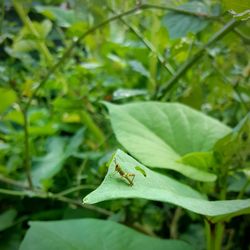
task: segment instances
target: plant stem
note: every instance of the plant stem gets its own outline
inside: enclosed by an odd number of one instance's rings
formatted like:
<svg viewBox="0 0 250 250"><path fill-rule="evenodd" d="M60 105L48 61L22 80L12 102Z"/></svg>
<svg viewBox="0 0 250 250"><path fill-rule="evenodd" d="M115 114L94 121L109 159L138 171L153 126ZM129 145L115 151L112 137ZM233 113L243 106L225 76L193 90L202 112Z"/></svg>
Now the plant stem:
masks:
<svg viewBox="0 0 250 250"><path fill-rule="evenodd" d="M215 231L214 248L212 249L217 250L221 250L223 237L224 229L224 223L222 222L218 222L220 223L216 223L215 226Z"/></svg>
<svg viewBox="0 0 250 250"><path fill-rule="evenodd" d="M24 191L20 191L12 190L4 189L0 188L0 193L8 195L19 196L26 196L27 194L28 193Z"/></svg>
<svg viewBox="0 0 250 250"><path fill-rule="evenodd" d="M134 227L133 228L142 233L146 235L148 235L152 237L157 237L157 236L154 232L154 231L147 227L145 227L137 222L136 222L130 226Z"/></svg>
<svg viewBox="0 0 250 250"><path fill-rule="evenodd" d="M174 214L173 218L171 222L170 229L170 238L175 239L179 238L178 237L178 226L179 220L182 214L182 208L178 207L177 207Z"/></svg>
<svg viewBox="0 0 250 250"><path fill-rule="evenodd" d="M72 187L70 188L54 195L59 196L63 196L74 192L77 191L84 189L94 189L97 187L94 185L78 185L80 186Z"/></svg>
<svg viewBox="0 0 250 250"><path fill-rule="evenodd" d="M57 200L60 201L67 203L72 204L88 209L99 213L107 216L111 216L113 213L105 209L88 204L83 204L82 202L68 198L69 197L59 196L54 195L53 197L52 195L52 198Z"/></svg>
<svg viewBox="0 0 250 250"><path fill-rule="evenodd" d="M212 235L210 222L205 219L204 221L205 225L205 229L206 243L206 249L208 250L212 250L212 246L211 237Z"/></svg>
<svg viewBox="0 0 250 250"><path fill-rule="evenodd" d="M24 120L24 167L30 190L31 189L33 189L33 186L31 174L30 170L31 170L30 154L29 137L29 130L28 125L29 127L28 120L28 115L27 110L21 108Z"/></svg>
<svg viewBox="0 0 250 250"><path fill-rule="evenodd" d="M205 219L205 231L207 246L207 250L221 250L223 238L224 229L225 227L224 222L219 222L215 224L214 224L209 221Z"/></svg>
<svg viewBox="0 0 250 250"><path fill-rule="evenodd" d="M157 99L166 100L168 92L171 89L177 84L179 79L185 74L187 70L193 66L202 56L205 51L209 46L223 37L228 33L235 27L240 24L240 22L234 19L232 19L216 33L210 38L208 42L201 47L198 51L179 68L175 74L166 84L166 85L161 88Z"/></svg>
<svg viewBox="0 0 250 250"><path fill-rule="evenodd" d="M206 13L202 12L195 12L188 10L183 9L178 7L175 7L168 5L169 6L165 5L147 4L147 8L158 9L164 10L171 11L182 14L194 16L202 18L211 19L217 19L220 17L216 16L210 15Z"/></svg>
<svg viewBox="0 0 250 250"><path fill-rule="evenodd" d="M38 190L34 191L21 191L4 189L0 189L0 193L9 195L18 196L26 196L30 197L30 196L43 199L51 199L60 201L66 203L71 204L88 209L99 213L104 215L109 216L113 214L113 213L105 209L97 207L93 205L87 204L83 204L82 202L60 195L52 193L48 193L41 191Z"/></svg>
<svg viewBox="0 0 250 250"><path fill-rule="evenodd" d="M3 182L7 184L17 186L15 187L20 187L24 189L28 189L29 187L23 184L23 183L12 179L4 176L2 175L0 175L0 182Z"/></svg>

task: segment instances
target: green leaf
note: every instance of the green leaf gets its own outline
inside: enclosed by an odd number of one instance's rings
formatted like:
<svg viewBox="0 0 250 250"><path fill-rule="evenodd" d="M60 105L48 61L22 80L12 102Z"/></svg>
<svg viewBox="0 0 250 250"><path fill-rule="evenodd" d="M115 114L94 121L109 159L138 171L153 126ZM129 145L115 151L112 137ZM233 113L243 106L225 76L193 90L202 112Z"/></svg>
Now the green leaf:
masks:
<svg viewBox="0 0 250 250"><path fill-rule="evenodd" d="M214 163L213 152L192 152L183 156L179 161L180 162L184 164L190 165L201 169L207 170L211 169L214 165Z"/></svg>
<svg viewBox="0 0 250 250"><path fill-rule="evenodd" d="M140 198L171 203L189 210L193 212L207 216L212 222L226 219L241 214L250 213L250 199L242 200L209 201L195 190L171 178L153 171L147 168L120 150L118 150L110 166L103 182L98 188L83 199L83 203L92 204L102 201L123 198ZM136 175L133 182L133 186L130 186L123 177L116 172L115 168L116 162L120 166L125 173L132 173ZM135 171L133 166L140 166L146 173L146 177Z"/></svg>
<svg viewBox="0 0 250 250"><path fill-rule="evenodd" d="M15 92L10 89L0 88L0 98L1 102L0 109L0 114L5 111L8 107L16 101L16 96Z"/></svg>
<svg viewBox="0 0 250 250"><path fill-rule="evenodd" d="M206 15L210 13L209 12L207 6L200 2L196 1L192 2L190 2L183 5L178 8L191 12L200 13L201 17L190 15L175 12L171 12L166 15L163 19L163 26L165 26L169 32L170 37L174 39L186 36L189 32L196 33L197 33L202 30L207 26L209 22L206 19L202 18L202 15Z"/></svg>
<svg viewBox="0 0 250 250"><path fill-rule="evenodd" d="M177 171L193 179L203 181L213 181L217 178L214 174L206 172L204 169L195 167L178 162L183 155L193 152L205 152L211 150L214 144L217 140L231 131L231 129L218 121L188 107L180 104L174 103L146 102L132 103L134 104L120 105L121 106L106 103L110 113L112 126L118 141L125 147L128 152L147 166L170 169Z"/></svg>
<svg viewBox="0 0 250 250"><path fill-rule="evenodd" d="M77 151L83 140L84 131L83 127L82 129L79 129L71 139L69 143L68 143L66 148L65 151L65 157L69 157L70 156L76 152L77 152Z"/></svg>
<svg viewBox="0 0 250 250"><path fill-rule="evenodd" d="M66 159L75 153L76 153L83 139L83 134L84 130L80 129L67 143L67 138L57 137L51 137L48 142L48 153L44 156L38 159L37 158L32 171L32 179L35 185L39 185L43 182L51 178L55 175L61 170Z"/></svg>
<svg viewBox="0 0 250 250"><path fill-rule="evenodd" d="M150 78L150 74L146 68L145 68L141 62L134 60L130 60L128 63L132 68L134 71L139 73L143 76L148 77L146 78Z"/></svg>
<svg viewBox="0 0 250 250"><path fill-rule="evenodd" d="M17 211L13 209L10 209L4 212L0 215L0 232L12 226L14 222L14 220L17 214Z"/></svg>
<svg viewBox="0 0 250 250"><path fill-rule="evenodd" d="M41 182L47 179L51 178L60 171L63 165L64 159L65 161L64 154L64 148L66 144L66 142L64 138L58 137L51 137L48 142L48 153L44 156L38 159L37 158L32 171L32 179L35 185L40 185L40 181Z"/></svg>
<svg viewBox="0 0 250 250"><path fill-rule="evenodd" d="M28 231L20 247L20 250L45 250L43 249L56 250L58 249L63 250L103 250L107 249L112 250L137 250L139 249L150 250L154 249L161 250L171 249L176 250L192 250L193 248L188 244L179 240L164 240L147 236L137 232L136 231L114 222L94 219L79 219L77 220L56 221L48 222L30 222L31 227Z"/></svg>
<svg viewBox="0 0 250 250"><path fill-rule="evenodd" d="M39 33L39 37L42 39L46 39L46 38L52 29L52 25L51 21L47 20L45 20L40 23L38 23L34 22L34 27L35 27L37 32Z"/></svg>

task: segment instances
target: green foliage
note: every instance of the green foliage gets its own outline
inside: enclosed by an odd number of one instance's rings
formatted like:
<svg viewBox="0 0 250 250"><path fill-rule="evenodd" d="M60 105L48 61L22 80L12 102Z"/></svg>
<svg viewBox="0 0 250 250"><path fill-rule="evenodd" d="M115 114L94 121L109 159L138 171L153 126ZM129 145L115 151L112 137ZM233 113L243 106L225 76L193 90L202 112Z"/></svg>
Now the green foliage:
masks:
<svg viewBox="0 0 250 250"><path fill-rule="evenodd" d="M14 1L5 0L0 2L0 231L0 250L26 249L49 249L53 246L62 249L72 247L82 249L85 245L93 249L115 248L122 242L121 249L150 249L156 243L155 249L178 249L182 248L202 250L242 249L248 244L250 179L249 124L250 96L249 73L249 6L248 1L197 1L185 0L164 2L159 0L136 1L108 0L78 0ZM103 201L95 204L83 204L82 199L86 196L89 203ZM185 239L189 244L179 241L170 241L165 239ZM151 236L147 237L129 229L129 227ZM105 101L109 113L102 105ZM112 127L107 120L110 115ZM105 243L99 245L99 238Z"/></svg>

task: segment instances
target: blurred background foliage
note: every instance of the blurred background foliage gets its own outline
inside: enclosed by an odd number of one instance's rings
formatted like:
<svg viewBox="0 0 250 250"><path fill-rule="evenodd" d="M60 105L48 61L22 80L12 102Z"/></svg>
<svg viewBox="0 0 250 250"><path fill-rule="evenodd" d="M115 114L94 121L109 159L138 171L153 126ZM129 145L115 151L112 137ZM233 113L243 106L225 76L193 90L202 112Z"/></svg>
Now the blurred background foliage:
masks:
<svg viewBox="0 0 250 250"><path fill-rule="evenodd" d="M93 206L81 208L81 198L100 184L106 172L106 164L118 145L112 132L107 113L100 102L104 100L119 103L138 101L156 100L182 103L201 111L234 128L250 109L250 86L249 82L250 68L249 56L250 34L250 23L247 19L249 15L246 11L249 7L249 1L219 1L211 0L197 1L175 0L170 1L152 0L139 1L105 0L54 0L34 1L2 0L0 18L0 194L0 249L17 249L28 227L27 222L31 220L51 220L88 217L105 218L123 223L147 234L167 238L179 238L190 242L200 250L204 246L203 223L199 216L168 204L143 200L117 200L100 204L101 209ZM248 215L234 220L229 225L226 249L240 249L248 243L247 235L249 231L250 219ZM228 183L232 197L241 190L247 177L240 171L237 176L232 176ZM117 19L89 33L82 39L82 34L111 17L133 9L132 13ZM237 20L224 35L207 44L218 32L223 31L230 20ZM187 63L191 63L185 71L178 73L180 68ZM27 177L28 170L32 179L32 189ZM65 51L71 46L70 53L65 55ZM12 191L5 193L6 188ZM171 81L178 75L178 79ZM249 188L245 195L249 194Z"/></svg>

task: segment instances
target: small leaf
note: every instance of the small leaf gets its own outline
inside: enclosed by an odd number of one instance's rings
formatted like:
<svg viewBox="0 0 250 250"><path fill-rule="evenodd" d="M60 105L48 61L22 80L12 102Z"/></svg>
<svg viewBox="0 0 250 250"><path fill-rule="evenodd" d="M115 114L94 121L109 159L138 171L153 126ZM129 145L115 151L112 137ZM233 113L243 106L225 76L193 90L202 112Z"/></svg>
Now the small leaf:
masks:
<svg viewBox="0 0 250 250"><path fill-rule="evenodd" d="M139 73L143 76L148 77L146 78L150 78L150 74L147 69L143 66L141 62L135 60L131 60L130 62L129 60L129 65L131 66L133 70Z"/></svg>
<svg viewBox="0 0 250 250"><path fill-rule="evenodd" d="M84 129L82 128L83 129L79 129L75 134L70 140L70 141L67 145L65 151L65 157L69 157L70 156L77 151L83 140L84 133Z"/></svg>
<svg viewBox="0 0 250 250"><path fill-rule="evenodd" d="M195 1L193 2L189 2L180 6L179 8L185 10L197 13L200 13L200 17L198 16L191 15L174 12L171 12L166 15L163 19L163 26L165 26L168 30L171 38L173 38L173 39L182 37L186 36L189 32L196 33L202 30L207 26L209 22L201 16L209 14L207 6L202 3L202 2Z"/></svg>
<svg viewBox="0 0 250 250"><path fill-rule="evenodd" d="M31 227L28 231L20 247L20 250L42 250L46 249L53 250L94 250L102 250L106 249L113 250L139 250L137 249L150 250L154 249L161 250L171 249L178 250L194 250L188 243L178 240L164 240L147 236L129 228L111 221L106 221L94 219L79 219L77 220L56 221L48 222L30 222Z"/></svg>
<svg viewBox="0 0 250 250"><path fill-rule="evenodd" d="M213 167L215 163L214 164L213 152L192 152L180 157L182 158L178 161L184 164L190 165L201 169L208 170Z"/></svg>

